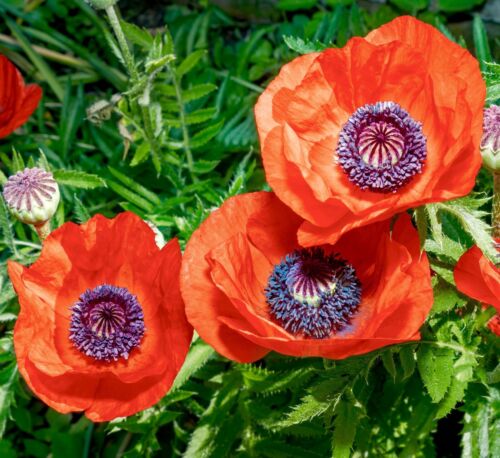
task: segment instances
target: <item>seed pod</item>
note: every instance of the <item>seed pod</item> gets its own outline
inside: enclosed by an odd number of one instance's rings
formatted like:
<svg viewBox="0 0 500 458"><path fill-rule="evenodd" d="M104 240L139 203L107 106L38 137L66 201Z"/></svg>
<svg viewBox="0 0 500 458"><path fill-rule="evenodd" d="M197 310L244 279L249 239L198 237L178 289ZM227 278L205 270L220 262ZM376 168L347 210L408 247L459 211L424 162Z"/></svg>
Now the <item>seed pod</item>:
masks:
<svg viewBox="0 0 500 458"><path fill-rule="evenodd" d="M493 105L484 110L483 135L481 142L481 152L483 159L483 165L493 172L500 172L500 107L496 105Z"/></svg>
<svg viewBox="0 0 500 458"><path fill-rule="evenodd" d="M50 220L56 211L60 200L60 194L58 186L51 173L39 168L26 168L14 175L10 176L7 182L4 186L3 195L9 209L14 216L24 223L40 226Z"/></svg>

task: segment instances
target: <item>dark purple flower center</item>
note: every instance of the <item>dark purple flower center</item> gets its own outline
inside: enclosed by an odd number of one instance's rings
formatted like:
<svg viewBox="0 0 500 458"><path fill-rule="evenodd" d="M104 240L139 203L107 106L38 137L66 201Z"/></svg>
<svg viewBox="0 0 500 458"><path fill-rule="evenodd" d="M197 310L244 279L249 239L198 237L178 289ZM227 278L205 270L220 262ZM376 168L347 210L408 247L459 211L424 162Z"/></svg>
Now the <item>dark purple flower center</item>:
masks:
<svg viewBox="0 0 500 458"><path fill-rule="evenodd" d="M277 321L285 330L294 334L320 339L326 338L348 326L361 301L361 285L352 266L335 254L326 255L323 249L315 247L295 251L287 256L278 264L274 268L269 278L265 293L271 317Z"/></svg>
<svg viewBox="0 0 500 458"><path fill-rule="evenodd" d="M77 349L86 355L97 360L115 361L121 358L128 359L131 350L139 345L145 331L143 311L136 297L125 288L104 284L90 290L86 290L72 307L72 312L69 337Z"/></svg>
<svg viewBox="0 0 500 458"><path fill-rule="evenodd" d="M426 157L426 139L422 131L421 124L412 119L410 115L395 102L378 102L374 104L366 105L356 110L351 116L340 132L337 153L338 162L351 181L362 189L377 192L395 192L410 181L414 176L422 171Z"/></svg>

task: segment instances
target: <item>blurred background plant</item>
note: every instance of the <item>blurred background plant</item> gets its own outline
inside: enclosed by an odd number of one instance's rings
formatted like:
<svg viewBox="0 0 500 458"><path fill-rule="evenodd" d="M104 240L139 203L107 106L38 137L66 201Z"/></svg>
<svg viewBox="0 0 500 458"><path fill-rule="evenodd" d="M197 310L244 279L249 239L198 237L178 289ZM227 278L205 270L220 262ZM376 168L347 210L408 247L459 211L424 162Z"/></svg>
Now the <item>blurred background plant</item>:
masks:
<svg viewBox="0 0 500 458"><path fill-rule="evenodd" d="M253 106L259 94L283 64L299 54L330 46L343 46L351 36L359 36L401 14L412 14L438 27L445 35L476 53L489 85L489 104L500 99L499 58L500 0L394 0L382 1L322 0L281 0L119 1L119 10L96 11L82 0L0 0L0 51L17 64L27 80L42 85L45 97L33 118L23 128L0 143L0 185L13 173L34 164L52 171L61 188L61 203L53 221L56 227L69 220L82 222L95 212L111 216L126 208L155 223L167 239L177 235L183 244L206 215L230 195L266 188L253 118ZM234 365L218 356L201 341L196 341L172 392L155 407L129 419L94 425L80 415L60 415L33 398L17 373L12 344L12 328L19 308L6 274L6 261L11 258L27 263L37 258L41 246L34 231L12 219L0 201L0 430L0 456L66 457L71 456L247 456L292 457L349 456L352 446L359 456L485 456L499 449L499 371L495 357L499 343L483 326L492 314L454 290L451 269L461 253L488 229L489 198L464 200L457 206L428 206L424 235L435 273L436 303L424 334L425 343L402 346L335 363L316 359L292 359L273 355L254 365ZM492 191L490 175L482 170L476 191L488 196ZM477 227L462 229L460 215L472 215Z"/></svg>

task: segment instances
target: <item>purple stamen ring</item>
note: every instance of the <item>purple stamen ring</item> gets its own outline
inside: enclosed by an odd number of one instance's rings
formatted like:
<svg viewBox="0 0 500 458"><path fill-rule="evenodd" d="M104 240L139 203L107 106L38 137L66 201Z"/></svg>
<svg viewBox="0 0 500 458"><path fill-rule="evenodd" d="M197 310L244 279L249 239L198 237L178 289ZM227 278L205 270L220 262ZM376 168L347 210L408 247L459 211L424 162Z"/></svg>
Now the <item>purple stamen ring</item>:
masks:
<svg viewBox="0 0 500 458"><path fill-rule="evenodd" d="M358 308L361 298L361 285L358 279L354 268L336 254L327 255L322 248L315 247L298 250L288 255L278 264L274 268L269 278L265 293L271 317L281 325L287 331L297 335L319 339L327 338L347 327Z"/></svg>
<svg viewBox="0 0 500 458"><path fill-rule="evenodd" d="M120 358L128 359L130 352L133 348L138 347L145 332L144 319L142 308L135 295L131 294L126 288L103 284L91 290L86 290L72 307L72 312L69 337L77 349L86 355L97 360L102 360L107 362L116 361Z"/></svg>
<svg viewBox="0 0 500 458"><path fill-rule="evenodd" d="M337 160L350 180L362 189L381 193L395 192L410 181L417 174L422 172L427 153L426 144L426 139L422 131L421 123L416 121L402 108L398 104L389 101L369 104L357 109L351 116L340 132L337 148Z"/></svg>

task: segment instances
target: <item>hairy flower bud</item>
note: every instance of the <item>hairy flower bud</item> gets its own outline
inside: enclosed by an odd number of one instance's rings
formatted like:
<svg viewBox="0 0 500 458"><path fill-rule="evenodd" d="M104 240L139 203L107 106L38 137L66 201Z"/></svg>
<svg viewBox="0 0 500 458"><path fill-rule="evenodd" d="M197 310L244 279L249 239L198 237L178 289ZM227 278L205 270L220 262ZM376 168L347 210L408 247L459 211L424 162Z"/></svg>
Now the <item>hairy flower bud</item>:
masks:
<svg viewBox="0 0 500 458"><path fill-rule="evenodd" d="M118 0L86 0L90 5L96 9L105 9L111 6L112 6L118 2Z"/></svg>
<svg viewBox="0 0 500 458"><path fill-rule="evenodd" d="M484 166L494 172L500 172L500 107L496 105L493 105L484 110L483 133L481 144L481 151Z"/></svg>
<svg viewBox="0 0 500 458"><path fill-rule="evenodd" d="M41 226L53 216L58 206L60 198L59 188L51 173L39 168L26 168L14 175L10 176L7 182L4 186L3 195L11 213L23 223Z"/></svg>

